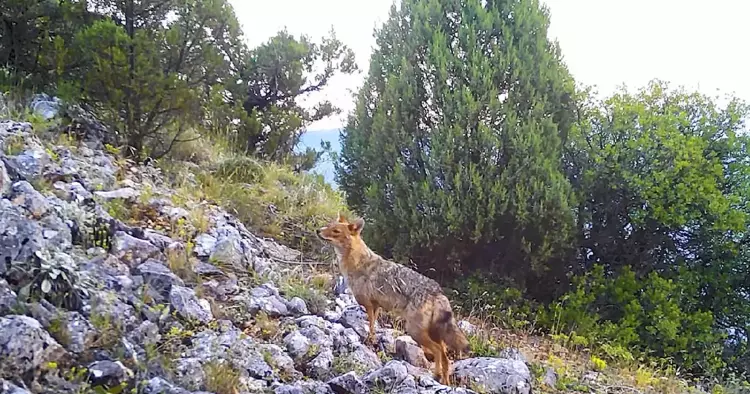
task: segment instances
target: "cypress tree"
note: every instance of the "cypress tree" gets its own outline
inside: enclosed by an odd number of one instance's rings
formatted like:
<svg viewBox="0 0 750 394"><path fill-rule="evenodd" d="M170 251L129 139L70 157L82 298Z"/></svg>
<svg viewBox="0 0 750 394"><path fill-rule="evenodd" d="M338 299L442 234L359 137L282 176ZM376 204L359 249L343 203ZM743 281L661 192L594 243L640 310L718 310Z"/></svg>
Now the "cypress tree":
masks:
<svg viewBox="0 0 750 394"><path fill-rule="evenodd" d="M508 275L522 285L528 285L530 276L550 275L549 267L563 271L559 258L568 250L573 221L571 186L562 172L561 147L571 125L570 98L574 91L572 78L562 62L557 44L548 40L549 13L535 0L403 0L399 7L393 6L388 20L376 33L377 48L370 59L369 74L357 97L357 105L341 135L342 149L336 177L351 207L368 218L367 239L376 251L397 258L409 258L422 270L454 275L456 270L481 269L484 273Z"/></svg>

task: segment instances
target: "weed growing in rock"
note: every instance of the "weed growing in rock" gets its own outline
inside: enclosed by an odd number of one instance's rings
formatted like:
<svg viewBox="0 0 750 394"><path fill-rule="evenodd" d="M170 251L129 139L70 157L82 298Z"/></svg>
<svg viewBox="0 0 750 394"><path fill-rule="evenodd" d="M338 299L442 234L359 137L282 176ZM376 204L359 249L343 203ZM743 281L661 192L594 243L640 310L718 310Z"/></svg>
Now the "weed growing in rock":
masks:
<svg viewBox="0 0 750 394"><path fill-rule="evenodd" d="M119 324L113 321L112 317L109 315L101 313L92 313L90 317L91 324L97 329L98 335L93 344L93 348L112 349L118 344L120 339L122 336L122 330Z"/></svg>
<svg viewBox="0 0 750 394"><path fill-rule="evenodd" d="M278 321L270 318L265 311L259 311L255 316L253 325L250 328L253 334L265 340L270 341L277 339L280 333L280 327Z"/></svg>
<svg viewBox="0 0 750 394"><path fill-rule="evenodd" d="M310 313L319 315L325 312L328 303L328 299L326 295L326 288L321 279L307 281L300 272L296 272L286 276L282 280L280 290L289 298L298 297L304 300Z"/></svg>
<svg viewBox="0 0 750 394"><path fill-rule="evenodd" d="M67 347L71 342L71 335L68 329L64 316L60 313L59 313L49 321L49 325L47 328L47 330L52 337L60 344Z"/></svg>
<svg viewBox="0 0 750 394"><path fill-rule="evenodd" d="M194 267L195 261L191 256L190 251L187 246L183 248L168 249L166 253L167 265L171 271L187 283L194 284L198 283L199 277L195 274ZM193 245L189 245L191 249Z"/></svg>
<svg viewBox="0 0 750 394"><path fill-rule="evenodd" d="M19 135L10 135L3 140L3 153L9 156L14 156L20 154L24 151L25 147L25 142L23 137Z"/></svg>
<svg viewBox="0 0 750 394"><path fill-rule="evenodd" d="M334 357L332 365L332 370L338 375L344 374L353 370L356 374L361 375L367 371L367 367L355 358L348 354L342 354Z"/></svg>
<svg viewBox="0 0 750 394"><path fill-rule="evenodd" d="M594 355L591 355L590 360L593 370L596 371L600 372L607 368L607 362L598 357Z"/></svg>
<svg viewBox="0 0 750 394"><path fill-rule="evenodd" d="M490 336L482 333L477 333L475 334L467 335L467 340L468 338L470 352L477 357L495 357L499 354L501 347L497 340Z"/></svg>
<svg viewBox="0 0 750 394"><path fill-rule="evenodd" d="M235 394L240 382L240 375L238 371L231 366L228 362L214 361L204 364L203 368L205 376L205 390L218 394Z"/></svg>

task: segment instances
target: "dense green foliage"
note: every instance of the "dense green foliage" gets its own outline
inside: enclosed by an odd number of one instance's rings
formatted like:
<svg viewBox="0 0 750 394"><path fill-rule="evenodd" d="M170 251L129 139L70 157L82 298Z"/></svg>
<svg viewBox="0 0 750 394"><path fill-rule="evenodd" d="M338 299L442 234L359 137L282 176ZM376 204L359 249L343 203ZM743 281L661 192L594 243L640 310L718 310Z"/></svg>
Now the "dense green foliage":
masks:
<svg viewBox="0 0 750 394"><path fill-rule="evenodd" d="M352 52L332 34L317 44L305 36L296 38L283 31L258 48L246 48L232 7L226 0L72 1L59 2L37 0L4 2L0 9L1 26L0 59L4 68L2 84L14 88L55 91L69 101L85 105L114 130L108 142L128 148L124 151L136 157L163 157L178 143L198 138L195 130L205 130L230 142L228 146L260 158L289 163L300 169L312 168L321 153L310 148L300 155L293 151L309 123L339 111L328 102L320 102L310 109L299 106L295 101L299 96L322 89L336 72L350 73L356 70ZM314 73L321 64L324 72Z"/></svg>
<svg viewBox="0 0 750 394"><path fill-rule="evenodd" d="M357 98L357 107L342 134L342 154L336 173L351 207L365 215L371 224L367 239L378 251L399 259L407 259L453 287L462 312L484 315L510 328L542 327L555 334L564 333L618 361L644 356L671 362L691 372L719 375L732 371L748 373L748 255L746 236L748 221L748 167L747 138L743 133L749 108L737 98L724 102L656 81L638 92L621 91L602 101L586 89L574 89L554 43L547 41L548 16L535 0L493 1L404 0L377 33L378 47L372 55L369 74Z"/></svg>

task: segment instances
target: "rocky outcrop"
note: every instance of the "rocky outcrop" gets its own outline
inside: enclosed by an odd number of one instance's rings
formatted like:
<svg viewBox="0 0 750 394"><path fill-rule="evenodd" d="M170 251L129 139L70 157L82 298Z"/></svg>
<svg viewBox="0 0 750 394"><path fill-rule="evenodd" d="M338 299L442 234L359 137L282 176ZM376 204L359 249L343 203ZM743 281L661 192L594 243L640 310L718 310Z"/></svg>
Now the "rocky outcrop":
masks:
<svg viewBox="0 0 750 394"><path fill-rule="evenodd" d="M356 302L339 276L325 292L328 298L314 315L305 298L280 289L288 267L277 261L298 261L301 253L250 233L234 216L218 207L204 203L176 203L157 168L120 162L102 150L104 127L79 109L69 114L82 140L74 146L44 145L26 122L0 121L0 271L0 393L50 393L85 392L96 387L137 393L178 393L227 392L228 387L240 393L362 393L381 392L416 393L473 392L439 385L432 377L421 347L391 328L377 327L375 349L363 344L369 329L364 311ZM529 371L521 360L481 358L456 362L456 377L494 393L528 393ZM58 116L58 100L39 95L31 106L46 119ZM150 216L142 223L125 222L121 210L134 204ZM199 230L190 224L191 212L199 207L209 225Z"/></svg>

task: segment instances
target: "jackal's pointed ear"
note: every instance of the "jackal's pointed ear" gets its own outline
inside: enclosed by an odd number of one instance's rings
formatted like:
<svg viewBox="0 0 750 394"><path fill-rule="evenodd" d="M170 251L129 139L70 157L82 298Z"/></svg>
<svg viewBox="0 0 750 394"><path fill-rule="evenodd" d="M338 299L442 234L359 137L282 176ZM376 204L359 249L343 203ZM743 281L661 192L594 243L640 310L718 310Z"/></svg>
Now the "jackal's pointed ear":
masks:
<svg viewBox="0 0 750 394"><path fill-rule="evenodd" d="M337 215L338 217L338 222L341 223L347 223L347 219L345 215L344 215L340 212L339 211Z"/></svg>
<svg viewBox="0 0 750 394"><path fill-rule="evenodd" d="M358 234L361 233L365 223L363 219L362 218L358 218L348 225L350 232L354 234Z"/></svg>

